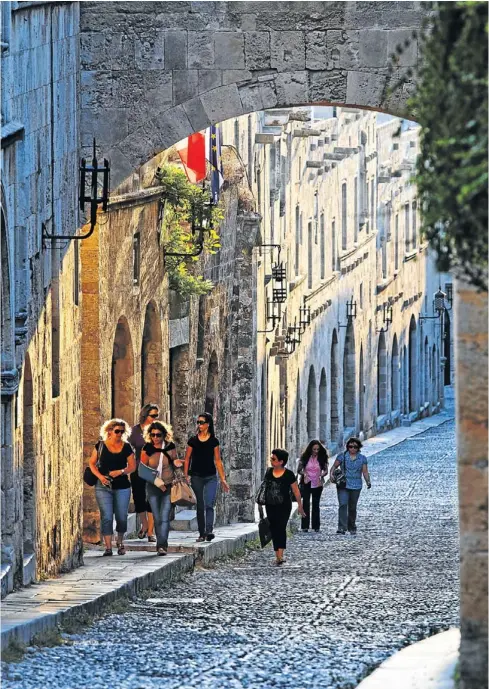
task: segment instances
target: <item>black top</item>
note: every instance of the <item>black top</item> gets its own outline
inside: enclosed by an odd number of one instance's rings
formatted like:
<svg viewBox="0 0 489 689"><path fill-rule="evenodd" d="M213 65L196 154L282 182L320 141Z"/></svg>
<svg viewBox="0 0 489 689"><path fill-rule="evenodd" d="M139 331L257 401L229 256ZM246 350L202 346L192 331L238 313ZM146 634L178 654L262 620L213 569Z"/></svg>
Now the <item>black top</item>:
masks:
<svg viewBox="0 0 489 689"><path fill-rule="evenodd" d="M138 424L132 428L128 441L134 449L137 463L139 463L141 455L141 451L146 441L144 440L143 433L141 426Z"/></svg>
<svg viewBox="0 0 489 689"><path fill-rule="evenodd" d="M296 477L294 473L290 470L286 468L283 475L277 478L273 474L273 469L271 468L267 470L266 478L277 483L283 496L284 500L283 505L286 506L291 506L291 487L294 482L296 482Z"/></svg>
<svg viewBox="0 0 489 689"><path fill-rule="evenodd" d="M99 465L99 470L103 475L107 476L110 471L118 470L127 468L127 458L135 452L129 443L124 443L120 452L116 453L110 451L104 443L100 458ZM130 488L130 482L127 474L115 477L111 483L112 489L117 489ZM98 441L95 446L98 452L101 441Z"/></svg>
<svg viewBox="0 0 489 689"><path fill-rule="evenodd" d="M189 471L189 475L203 477L212 476L216 475L216 469L214 461L214 448L220 445L217 437L211 437L205 441L199 440L198 436L194 436L188 439L188 446L192 447L192 452Z"/></svg>
<svg viewBox="0 0 489 689"><path fill-rule="evenodd" d="M165 447L159 448L155 447L152 443L147 443L142 447L142 451L143 451L149 456L157 452L165 451L169 452L172 450L176 449L175 443L171 442L164 446Z"/></svg>

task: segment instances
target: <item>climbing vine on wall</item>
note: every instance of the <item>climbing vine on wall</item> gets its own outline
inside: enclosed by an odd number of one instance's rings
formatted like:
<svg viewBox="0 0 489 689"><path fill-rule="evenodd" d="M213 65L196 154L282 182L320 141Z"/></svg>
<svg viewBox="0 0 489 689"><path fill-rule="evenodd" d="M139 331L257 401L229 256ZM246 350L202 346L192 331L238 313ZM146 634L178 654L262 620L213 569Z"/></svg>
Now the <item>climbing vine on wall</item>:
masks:
<svg viewBox="0 0 489 689"><path fill-rule="evenodd" d="M170 252L190 254L198 252L198 236L192 234L192 215L198 215L209 201L209 192L189 182L184 172L175 165L167 164L158 169L157 180L163 189L164 208L160 225L161 242L166 253ZM220 247L219 235L217 229L224 216L222 205L215 205L211 209L212 229L204 234L203 252L198 256L181 257L165 255L165 265L169 280L169 287L184 297L209 293L213 287L213 283L198 273L199 260L202 256L216 254Z"/></svg>
<svg viewBox="0 0 489 689"><path fill-rule="evenodd" d="M421 38L422 58L416 92L410 103L410 113L421 126L420 151L415 178L423 214L422 230L437 253L439 270L454 270L478 288L487 290L488 230L488 78L487 74L488 54L488 6L486 2L441 2L432 4L433 13L426 30Z"/></svg>

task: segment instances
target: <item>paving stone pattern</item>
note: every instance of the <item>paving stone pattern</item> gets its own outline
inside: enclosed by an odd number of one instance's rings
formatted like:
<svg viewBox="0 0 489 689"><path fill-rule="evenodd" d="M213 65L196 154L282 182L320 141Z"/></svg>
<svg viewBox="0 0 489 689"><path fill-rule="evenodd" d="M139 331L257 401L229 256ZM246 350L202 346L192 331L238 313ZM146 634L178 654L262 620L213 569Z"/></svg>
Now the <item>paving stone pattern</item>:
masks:
<svg viewBox="0 0 489 689"><path fill-rule="evenodd" d="M105 617L81 634L70 637L71 645L37 650L33 648L20 664L3 665L3 688L98 689L113 686L122 689L204 689L272 687L283 689L353 689L366 673L402 646L458 624L458 529L454 421L449 421L377 454L369 459L373 488L362 492L359 505L358 536L336 536L336 498L333 486L325 490L322 503L322 533L297 534L289 542L287 565L279 569L271 565L272 552L267 549L197 570L180 581L160 588L149 600L135 599L128 613Z"/></svg>

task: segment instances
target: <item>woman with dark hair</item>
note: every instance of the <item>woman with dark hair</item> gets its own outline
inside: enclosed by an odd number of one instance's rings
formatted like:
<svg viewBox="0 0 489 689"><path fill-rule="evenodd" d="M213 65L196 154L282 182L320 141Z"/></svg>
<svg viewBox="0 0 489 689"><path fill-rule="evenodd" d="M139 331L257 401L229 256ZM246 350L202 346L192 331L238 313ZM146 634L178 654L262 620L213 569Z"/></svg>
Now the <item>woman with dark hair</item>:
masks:
<svg viewBox="0 0 489 689"><path fill-rule="evenodd" d="M198 416L197 423L197 434L188 440L184 463L184 471L185 477L191 476L191 485L197 500L197 516L199 535L196 542L211 541L214 537L213 531L214 521L214 508L218 485L217 474L219 474L220 481L224 491L229 493L229 487L226 480L223 465L220 454L219 441L215 436L212 416L206 412Z"/></svg>
<svg viewBox="0 0 489 689"><path fill-rule="evenodd" d="M160 422L156 421L146 427L144 437L146 442L141 451L141 463L157 471L154 475L154 482L144 481L146 488L146 494L152 510L156 533L156 546L158 555L165 556L168 551L168 539L170 524L171 498L171 487L174 476L174 468L182 466L183 462L177 459L175 444L171 441L171 431Z"/></svg>
<svg viewBox="0 0 489 689"><path fill-rule="evenodd" d="M288 461L288 452L282 449L273 449L271 455L271 467L267 470L264 480L268 485L265 491L265 505L267 517L269 522L275 556L275 563L278 567L284 563L284 551L286 547L286 528L292 510L291 489L297 501L299 514L304 518L305 514L302 504L299 488L294 473L285 467Z"/></svg>
<svg viewBox="0 0 489 689"><path fill-rule="evenodd" d="M320 512L319 505L324 483L324 476L328 474L328 454L326 449L319 440L315 440L310 441L300 459L298 467L298 473L301 477L300 486L305 516L302 520L301 526L302 532L308 532L311 522L310 504L312 495L312 527L316 533L320 531Z"/></svg>
<svg viewBox="0 0 489 689"><path fill-rule="evenodd" d="M362 475L368 488L372 488L368 469L367 458L359 452L362 446L361 441L355 437L350 437L346 444L346 451L337 455L331 470L331 482L337 484L337 489L339 508L337 534L344 535L347 529L354 536L357 531L356 525L357 505L362 487Z"/></svg>
<svg viewBox="0 0 489 689"><path fill-rule="evenodd" d="M148 538L148 542L157 542L154 533L154 523L150 504L147 500L146 495L146 482L141 478L136 470L131 476L131 484L133 500L135 509L140 521L140 529L138 533L138 538L143 539L146 535ZM138 467L141 457L141 451L146 442L144 434L147 429L159 416L159 408L156 404L148 403L143 406L140 412L138 422L132 429L129 438L129 442L135 450L136 460Z"/></svg>

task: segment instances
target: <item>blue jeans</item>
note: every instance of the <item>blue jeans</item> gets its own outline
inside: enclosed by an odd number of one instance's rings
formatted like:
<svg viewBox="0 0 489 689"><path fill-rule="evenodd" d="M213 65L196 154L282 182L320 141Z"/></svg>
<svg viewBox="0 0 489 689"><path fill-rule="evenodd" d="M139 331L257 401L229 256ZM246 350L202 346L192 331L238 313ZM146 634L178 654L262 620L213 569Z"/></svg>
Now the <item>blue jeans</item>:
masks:
<svg viewBox="0 0 489 689"><path fill-rule="evenodd" d="M105 487L99 480L95 487L95 493L101 516L101 532L102 536L113 535L113 520L114 514L116 521L116 532L124 534L127 530L127 518L131 492L131 488L117 489L113 489L109 487Z"/></svg>
<svg viewBox="0 0 489 689"><path fill-rule="evenodd" d="M167 547L170 524L169 516L171 509L171 486L167 486L166 491L163 491L148 482L146 485L146 495L151 508L154 519L155 530L157 539L157 547Z"/></svg>
<svg viewBox="0 0 489 689"><path fill-rule="evenodd" d="M338 529L344 531L355 531L356 529L357 504L361 493L361 489L355 490L356 489L338 488L337 490L339 506L338 525Z"/></svg>
<svg viewBox="0 0 489 689"><path fill-rule="evenodd" d="M191 486L196 496L197 502L197 517L199 533L201 537L213 533L214 519L214 507L216 499L218 483L217 475L203 477L197 476L191 476Z"/></svg>

